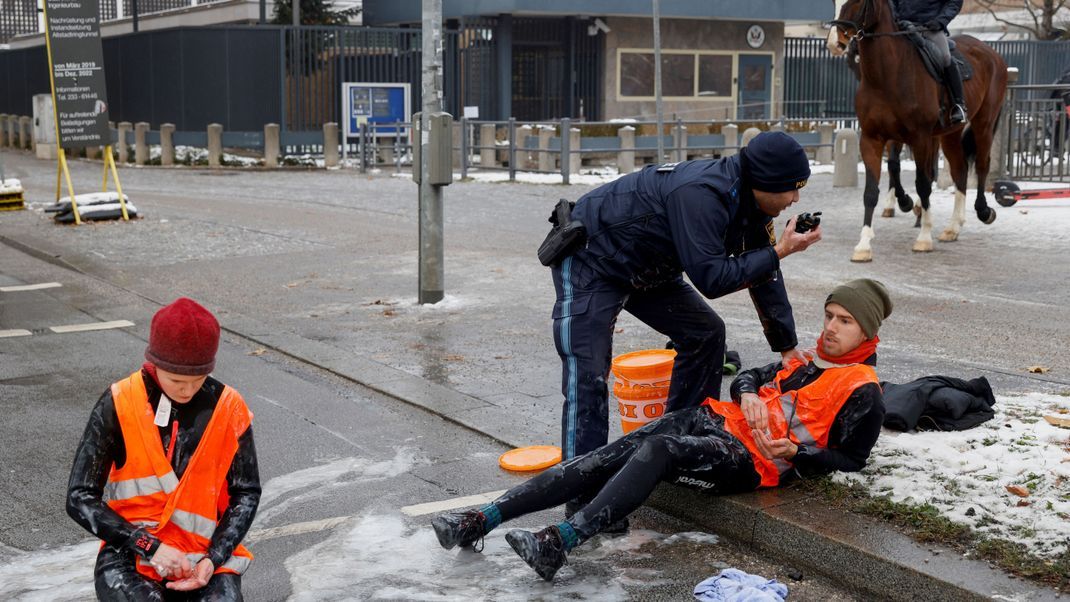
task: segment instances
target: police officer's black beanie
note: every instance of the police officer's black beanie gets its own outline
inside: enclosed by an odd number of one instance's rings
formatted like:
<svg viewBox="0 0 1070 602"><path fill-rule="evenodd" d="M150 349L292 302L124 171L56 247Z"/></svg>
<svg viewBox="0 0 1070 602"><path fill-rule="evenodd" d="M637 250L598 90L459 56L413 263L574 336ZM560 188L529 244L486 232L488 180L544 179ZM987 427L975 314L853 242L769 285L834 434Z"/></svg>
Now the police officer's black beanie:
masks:
<svg viewBox="0 0 1070 602"><path fill-rule="evenodd" d="M860 326L867 339L872 339L877 333L883 320L887 318L892 312L893 306L890 296L885 286L879 281L864 278L850 281L835 288L826 299L825 305L832 303L838 304L851 313L855 320Z"/></svg>
<svg viewBox="0 0 1070 602"><path fill-rule="evenodd" d="M741 159L745 179L751 188L765 192L776 193L799 189L806 185L811 173L808 157L799 143L783 132L763 132L751 140L745 148L741 150Z"/></svg>

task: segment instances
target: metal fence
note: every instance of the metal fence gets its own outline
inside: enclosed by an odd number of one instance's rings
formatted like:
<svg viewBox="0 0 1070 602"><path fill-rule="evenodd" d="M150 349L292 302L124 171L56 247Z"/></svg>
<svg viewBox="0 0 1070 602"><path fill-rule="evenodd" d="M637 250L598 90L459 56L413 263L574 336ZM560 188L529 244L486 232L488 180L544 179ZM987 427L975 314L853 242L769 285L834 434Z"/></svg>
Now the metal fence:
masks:
<svg viewBox="0 0 1070 602"><path fill-rule="evenodd" d="M1003 118L1007 128L999 134L1005 137L1005 173L1010 179L1022 181L1070 182L1070 149L1066 143L1070 123L1063 94L1070 91L1070 85L1049 85L1041 86L1017 85L1009 87Z"/></svg>
<svg viewBox="0 0 1070 602"><path fill-rule="evenodd" d="M789 117L830 117L854 115L854 99L857 82L843 58L833 57L827 49L825 38L785 38L785 115ZM1010 66L1019 70L1019 83L1026 85L1050 84L1070 67L1070 41L1037 41L1022 40L987 42Z"/></svg>

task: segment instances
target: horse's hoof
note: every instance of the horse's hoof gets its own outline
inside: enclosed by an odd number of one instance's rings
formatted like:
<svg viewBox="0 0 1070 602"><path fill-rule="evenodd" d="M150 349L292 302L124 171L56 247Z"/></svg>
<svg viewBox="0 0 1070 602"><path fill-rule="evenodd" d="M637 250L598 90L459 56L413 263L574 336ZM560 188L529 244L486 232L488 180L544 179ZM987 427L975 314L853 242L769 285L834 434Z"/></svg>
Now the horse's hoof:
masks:
<svg viewBox="0 0 1070 602"><path fill-rule="evenodd" d="M865 250L863 251L855 250L851 258L851 261L857 263L867 263L872 261L872 250Z"/></svg>
<svg viewBox="0 0 1070 602"><path fill-rule="evenodd" d="M922 213L922 209L920 204L914 204L910 210L911 211L912 211L919 219Z"/></svg>
<svg viewBox="0 0 1070 602"><path fill-rule="evenodd" d="M915 204L913 198L908 195L905 195L901 197L897 197L897 202L899 207L901 211L905 213L910 212L914 208Z"/></svg>
<svg viewBox="0 0 1070 602"><path fill-rule="evenodd" d="M933 244L931 240L927 241L916 241L911 249L915 252L933 252Z"/></svg>
<svg viewBox="0 0 1070 602"><path fill-rule="evenodd" d="M983 223L987 225L992 224L995 220L997 215L995 210L987 207L987 215L984 217L978 216Z"/></svg>
<svg viewBox="0 0 1070 602"><path fill-rule="evenodd" d="M949 228L945 230L938 236L938 240L942 242L956 242L959 236L959 232Z"/></svg>
<svg viewBox="0 0 1070 602"><path fill-rule="evenodd" d="M895 216L895 212L894 208L885 208L882 212L882 217L885 218L891 218Z"/></svg>

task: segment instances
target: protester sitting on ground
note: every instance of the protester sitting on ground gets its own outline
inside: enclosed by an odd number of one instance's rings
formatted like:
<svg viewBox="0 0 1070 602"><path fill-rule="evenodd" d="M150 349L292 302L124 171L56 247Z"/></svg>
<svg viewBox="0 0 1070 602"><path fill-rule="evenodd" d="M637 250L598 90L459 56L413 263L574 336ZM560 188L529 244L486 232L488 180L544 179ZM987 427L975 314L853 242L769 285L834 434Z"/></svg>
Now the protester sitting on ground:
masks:
<svg viewBox="0 0 1070 602"><path fill-rule="evenodd" d="M490 531L507 520L560 505L581 495L594 499L568 520L536 532L513 530L505 536L511 547L543 578L550 581L572 549L636 510L663 480L714 494L728 494L775 486L790 476L811 476L837 471L860 471L880 433L884 410L875 367L878 329L893 307L886 288L876 280L858 279L835 288L825 301L823 330L817 341L816 354L808 354L806 362L793 358L785 368L780 361L743 372L731 384L731 403L708 399L702 406L675 411L605 446L552 467L479 509L443 514L431 520L440 544L445 548L474 546Z"/></svg>
<svg viewBox="0 0 1070 602"><path fill-rule="evenodd" d="M220 326L210 311L188 298L181 298L158 311L153 318L143 368L109 387L93 409L74 461L68 487L67 512L78 523L103 541L95 567L95 590L100 600L242 600L241 577L253 557L240 543L252 523L260 499L261 489L251 424L252 415L238 392L211 377L219 342Z"/></svg>

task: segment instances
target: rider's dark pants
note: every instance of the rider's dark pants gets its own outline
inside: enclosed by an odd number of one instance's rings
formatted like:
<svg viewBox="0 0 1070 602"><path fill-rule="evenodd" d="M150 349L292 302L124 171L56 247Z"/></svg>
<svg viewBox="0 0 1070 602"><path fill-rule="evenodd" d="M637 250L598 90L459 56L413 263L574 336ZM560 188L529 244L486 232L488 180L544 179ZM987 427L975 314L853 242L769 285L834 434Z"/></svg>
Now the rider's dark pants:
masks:
<svg viewBox="0 0 1070 602"><path fill-rule="evenodd" d="M642 506L660 481L672 482L715 494L735 493L754 490L760 485L760 475L755 471L750 454L743 443L724 430L724 420L705 405L673 412L599 449L554 466L528 481L509 490L494 502L501 514L502 521L556 506L578 497L594 498L569 520L582 542Z"/></svg>
<svg viewBox="0 0 1070 602"><path fill-rule="evenodd" d="M241 576L233 574L215 574L204 588L188 592L181 592L168 589L162 583L151 580L138 573L135 567L134 552L105 544L98 555L95 571L95 588L98 599L107 602L139 602L143 601L158 602L239 602L243 600L241 589Z"/></svg>
<svg viewBox="0 0 1070 602"><path fill-rule="evenodd" d="M594 274L591 267L573 255L552 269L557 298L553 312L554 341L562 363L562 391L564 398L562 421L562 449L565 460L605 446L608 439L608 385L615 323L622 308L672 340L677 353L673 367L667 411L697 406L708 397L719 397L725 350L725 325L703 297L680 277L653 289L638 290L608 282Z"/></svg>

